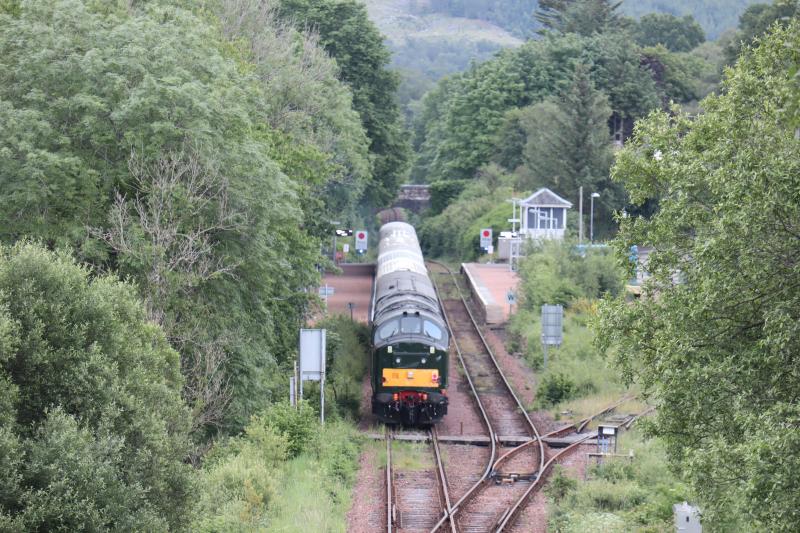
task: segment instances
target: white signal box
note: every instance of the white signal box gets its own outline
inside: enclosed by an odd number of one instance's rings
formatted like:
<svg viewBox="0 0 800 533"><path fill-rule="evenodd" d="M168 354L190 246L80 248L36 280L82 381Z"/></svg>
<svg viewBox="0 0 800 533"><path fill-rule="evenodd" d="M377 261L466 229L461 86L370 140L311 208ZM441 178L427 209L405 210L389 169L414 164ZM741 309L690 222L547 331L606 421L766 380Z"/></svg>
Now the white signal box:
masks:
<svg viewBox="0 0 800 533"><path fill-rule="evenodd" d="M357 230L355 234L355 249L358 250L364 251L368 249L368 232L364 230Z"/></svg>
<svg viewBox="0 0 800 533"><path fill-rule="evenodd" d="M480 248L489 250L488 249L492 244L492 228L485 228L480 230Z"/></svg>

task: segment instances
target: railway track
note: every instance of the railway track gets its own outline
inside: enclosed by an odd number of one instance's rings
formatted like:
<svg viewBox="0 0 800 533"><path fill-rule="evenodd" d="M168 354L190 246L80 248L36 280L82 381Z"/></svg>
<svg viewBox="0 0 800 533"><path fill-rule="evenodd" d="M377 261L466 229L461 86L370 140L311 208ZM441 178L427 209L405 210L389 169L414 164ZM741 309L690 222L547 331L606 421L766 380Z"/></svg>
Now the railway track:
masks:
<svg viewBox="0 0 800 533"><path fill-rule="evenodd" d="M541 483L547 459L546 451L538 430L510 385L479 328L454 275L447 266L431 261L429 267L453 339L454 347L489 435L491 451L484 472L473 486L453 505L451 514L441 519L431 531L437 531L447 523L456 530L468 533L481 533L489 531L501 531L510 525ZM503 442L516 439L528 441L516 447L501 446Z"/></svg>
<svg viewBox="0 0 800 533"><path fill-rule="evenodd" d="M628 396L581 421L541 434L532 421L504 375L481 331L458 285L456 277L445 265L429 261L428 266L451 333L457 358L488 437L486 446L440 445L435 428L424 435L411 435L411 430L388 429L385 435L387 448L386 487L387 496L386 527L388 532L444 531L470 533L513 531L529 531L524 524L518 522L527 505L544 484L547 475L554 465L564 460L594 435L581 433L591 420L610 412L632 397ZM423 468L400 470L394 465L392 443L403 436L426 441L430 462ZM448 483L441 447L448 449L450 466L467 462L475 472L467 478L457 479L453 486ZM543 438L562 437L577 434L574 442L562 449L551 449L545 446ZM523 443L515 446L506 444L514 441Z"/></svg>
<svg viewBox="0 0 800 533"><path fill-rule="evenodd" d="M424 464L423 468L405 469L397 469L393 461L393 444L400 430L388 427L385 434L386 446L386 461L387 520L386 524L387 532L392 533L429 532L439 520L450 515L451 507L447 480L437 433L435 427L427 431L426 445L430 452L426 458L417 458L424 461L430 458L430 464Z"/></svg>

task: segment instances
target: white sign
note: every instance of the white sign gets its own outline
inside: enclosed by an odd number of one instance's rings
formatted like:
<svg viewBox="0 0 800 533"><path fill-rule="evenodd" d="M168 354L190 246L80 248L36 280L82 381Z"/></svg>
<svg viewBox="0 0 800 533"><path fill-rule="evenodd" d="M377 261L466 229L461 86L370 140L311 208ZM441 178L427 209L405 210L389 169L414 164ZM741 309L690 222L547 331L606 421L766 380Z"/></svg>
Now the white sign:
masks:
<svg viewBox="0 0 800 533"><path fill-rule="evenodd" d="M542 343L546 345L561 345L563 338L563 307L560 305L543 305L541 309L541 314L542 334L541 332Z"/></svg>
<svg viewBox="0 0 800 533"><path fill-rule="evenodd" d="M364 230L357 230L355 234L355 248L358 250L368 250L368 232Z"/></svg>
<svg viewBox="0 0 800 533"><path fill-rule="evenodd" d="M319 287L319 295L322 297L326 297L334 295L335 291L334 287L328 286L327 285Z"/></svg>
<svg viewBox="0 0 800 533"><path fill-rule="evenodd" d="M300 329L300 375L302 381L319 381L324 380L325 368L326 329Z"/></svg>
<svg viewBox="0 0 800 533"><path fill-rule="evenodd" d="M345 243L344 245L343 243L343 253L345 254L349 253L349 244Z"/></svg>
<svg viewBox="0 0 800 533"><path fill-rule="evenodd" d="M492 244L492 228L485 228L480 230L480 247L484 249L488 249Z"/></svg>
<svg viewBox="0 0 800 533"><path fill-rule="evenodd" d="M516 295L513 291L509 290L507 293L507 301L509 305L514 305L516 302Z"/></svg>

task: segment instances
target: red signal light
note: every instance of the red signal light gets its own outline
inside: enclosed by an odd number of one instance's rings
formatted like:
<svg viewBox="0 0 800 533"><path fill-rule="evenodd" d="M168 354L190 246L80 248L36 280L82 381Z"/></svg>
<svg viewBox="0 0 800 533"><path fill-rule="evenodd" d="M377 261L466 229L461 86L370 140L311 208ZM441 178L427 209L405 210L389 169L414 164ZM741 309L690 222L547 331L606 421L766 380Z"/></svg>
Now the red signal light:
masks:
<svg viewBox="0 0 800 533"><path fill-rule="evenodd" d="M428 395L427 393L423 393L422 392L421 397L423 401L427 401L428 399Z"/></svg>

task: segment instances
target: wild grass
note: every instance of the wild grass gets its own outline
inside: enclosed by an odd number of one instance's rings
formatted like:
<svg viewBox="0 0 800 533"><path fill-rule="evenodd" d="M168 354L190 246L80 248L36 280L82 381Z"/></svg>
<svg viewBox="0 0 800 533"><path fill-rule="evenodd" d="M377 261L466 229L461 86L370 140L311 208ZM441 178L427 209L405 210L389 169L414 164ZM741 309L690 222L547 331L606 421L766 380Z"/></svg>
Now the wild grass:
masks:
<svg viewBox="0 0 800 533"><path fill-rule="evenodd" d="M597 349L591 324L596 310L596 299L605 287L615 288L613 270L605 255L596 256L591 263L570 252L567 246L547 245L528 258L522 269L522 305L509 324L507 348L512 352L519 352L537 373L537 395L532 408L548 410L556 419L576 421L596 413L626 396L634 397L616 408L609 416L642 413L647 407L634 388L628 388L606 356ZM627 457L604 458L605 464L589 468L587 479L580 483L570 483L562 473L553 473L558 483L547 493L551 503L549 530L561 533L596 531L654 532L671 530L672 505L689 498L688 490L667 467L666 454L659 441L645 440L635 426L633 430L622 434L617 444L617 453ZM562 346L548 350L548 359L545 365L541 342L540 307L541 303L561 303L565 308ZM596 428L597 420L588 427ZM632 460L626 456L633 452Z"/></svg>
<svg viewBox="0 0 800 533"><path fill-rule="evenodd" d="M392 451L393 469L407 471L417 471L429 469L433 467L433 461L431 452L429 450L429 444L426 443L394 441L392 445Z"/></svg>

